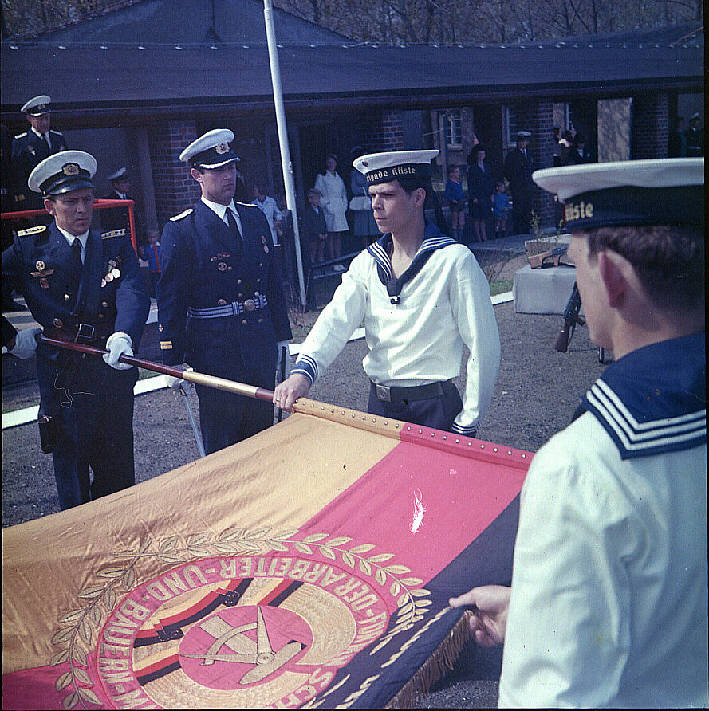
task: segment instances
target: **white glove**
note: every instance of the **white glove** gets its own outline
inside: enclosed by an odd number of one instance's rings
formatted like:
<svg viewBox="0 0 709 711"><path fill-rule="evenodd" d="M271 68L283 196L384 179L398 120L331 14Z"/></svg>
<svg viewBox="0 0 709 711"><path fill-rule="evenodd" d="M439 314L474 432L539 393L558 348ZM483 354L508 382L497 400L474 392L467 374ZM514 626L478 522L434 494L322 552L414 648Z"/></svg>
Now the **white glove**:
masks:
<svg viewBox="0 0 709 711"><path fill-rule="evenodd" d="M43 329L35 327L22 330L18 332L15 338L15 343L14 348L8 352L20 359L28 359L35 353L37 346L37 337Z"/></svg>
<svg viewBox="0 0 709 711"><path fill-rule="evenodd" d="M120 356L133 356L132 341L131 337L126 332L114 332L108 339L106 345L107 353L103 355L103 360L111 367L117 370L126 370L134 366L128 364L119 362Z"/></svg>
<svg viewBox="0 0 709 711"><path fill-rule="evenodd" d="M169 375L164 375L166 385L170 388L175 391L179 390L181 386L185 383L184 379ZM188 366L183 369L185 371L191 371L194 369Z"/></svg>

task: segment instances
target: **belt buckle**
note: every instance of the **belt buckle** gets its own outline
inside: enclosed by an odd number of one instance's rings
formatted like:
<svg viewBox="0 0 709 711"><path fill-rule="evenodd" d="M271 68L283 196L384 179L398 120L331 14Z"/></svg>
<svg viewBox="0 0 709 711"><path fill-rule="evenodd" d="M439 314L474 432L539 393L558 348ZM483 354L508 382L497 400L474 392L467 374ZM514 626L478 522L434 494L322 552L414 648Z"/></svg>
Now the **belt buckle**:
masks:
<svg viewBox="0 0 709 711"><path fill-rule="evenodd" d="M256 304L254 300L253 299L249 299L243 302L244 308L245 311L250 312L254 311L256 308Z"/></svg>
<svg viewBox="0 0 709 711"><path fill-rule="evenodd" d="M93 342L95 338L95 328L92 324L80 323L78 326L77 332L75 340L76 343L85 343L85 344Z"/></svg>
<svg viewBox="0 0 709 711"><path fill-rule="evenodd" d="M375 384L375 391L377 398L381 401L387 402L391 402L391 388L388 386L377 384Z"/></svg>

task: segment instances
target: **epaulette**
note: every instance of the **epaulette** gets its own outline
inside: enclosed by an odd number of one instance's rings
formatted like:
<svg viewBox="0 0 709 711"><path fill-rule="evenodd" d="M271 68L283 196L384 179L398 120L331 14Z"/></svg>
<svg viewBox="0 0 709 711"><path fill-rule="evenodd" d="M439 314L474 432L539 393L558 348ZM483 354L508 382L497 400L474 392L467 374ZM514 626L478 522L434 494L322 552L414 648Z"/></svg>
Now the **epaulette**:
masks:
<svg viewBox="0 0 709 711"><path fill-rule="evenodd" d="M171 221L177 221L187 216L193 212L193 208L189 208L181 213L170 218Z"/></svg>
<svg viewBox="0 0 709 711"><path fill-rule="evenodd" d="M120 237L126 235L126 229L124 228L122 229L117 229L104 232L101 233L101 239L107 239L115 237Z"/></svg>
<svg viewBox="0 0 709 711"><path fill-rule="evenodd" d="M19 134L14 137L18 139L27 136L27 132L26 131L24 132Z"/></svg>
<svg viewBox="0 0 709 711"><path fill-rule="evenodd" d="M41 233L47 229L47 225L37 225L32 227L18 231L17 234L18 237L23 237Z"/></svg>
<svg viewBox="0 0 709 711"><path fill-rule="evenodd" d="M51 130L50 129L50 133L53 133L60 136L63 136L63 133L59 131Z"/></svg>

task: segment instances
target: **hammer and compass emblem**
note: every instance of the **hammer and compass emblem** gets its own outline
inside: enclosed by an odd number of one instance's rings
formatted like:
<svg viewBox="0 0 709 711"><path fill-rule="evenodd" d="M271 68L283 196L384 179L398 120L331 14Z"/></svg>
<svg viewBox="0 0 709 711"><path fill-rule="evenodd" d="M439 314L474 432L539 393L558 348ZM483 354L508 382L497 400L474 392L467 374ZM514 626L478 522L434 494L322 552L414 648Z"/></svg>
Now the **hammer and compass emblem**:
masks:
<svg viewBox="0 0 709 711"><path fill-rule="evenodd" d="M300 653L304 646L300 641L289 641L277 651L273 651L260 605L257 609L257 621L233 626L220 617L215 616L203 621L199 626L205 632L215 639L204 653L180 653L184 657L202 659L201 666L210 666L218 662L238 663L254 665L239 679L239 684L250 684L260 682L280 669ZM244 633L256 630L256 640ZM225 646L229 651L222 651Z"/></svg>

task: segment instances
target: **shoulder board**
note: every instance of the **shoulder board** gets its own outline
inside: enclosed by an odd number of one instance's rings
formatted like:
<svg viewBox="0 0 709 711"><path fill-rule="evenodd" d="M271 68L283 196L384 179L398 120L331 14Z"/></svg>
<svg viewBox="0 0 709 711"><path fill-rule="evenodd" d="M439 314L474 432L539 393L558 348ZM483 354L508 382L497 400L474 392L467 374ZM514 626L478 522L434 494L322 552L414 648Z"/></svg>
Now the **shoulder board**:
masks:
<svg viewBox="0 0 709 711"><path fill-rule="evenodd" d="M18 139L27 136L27 132L26 131L16 135L14 138Z"/></svg>
<svg viewBox="0 0 709 711"><path fill-rule="evenodd" d="M101 238L106 239L123 236L126 234L126 229L117 229L104 232L101 233Z"/></svg>
<svg viewBox="0 0 709 711"><path fill-rule="evenodd" d="M50 129L50 133L60 136L63 136L63 133L59 131L51 130Z"/></svg>
<svg viewBox="0 0 709 711"><path fill-rule="evenodd" d="M171 221L177 221L187 216L193 212L193 208L189 208L181 213L170 218Z"/></svg>
<svg viewBox="0 0 709 711"><path fill-rule="evenodd" d="M251 203L247 203L240 201L235 201L235 205L238 205L246 207L255 207L257 206Z"/></svg>
<svg viewBox="0 0 709 711"><path fill-rule="evenodd" d="M41 233L47 229L46 225L37 225L26 229L20 230L17 233L18 237L23 237Z"/></svg>

